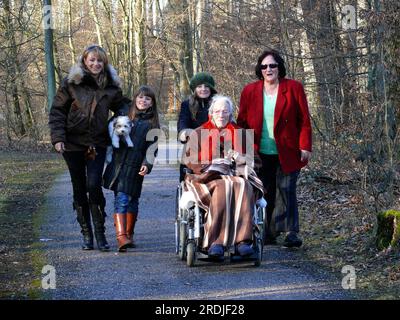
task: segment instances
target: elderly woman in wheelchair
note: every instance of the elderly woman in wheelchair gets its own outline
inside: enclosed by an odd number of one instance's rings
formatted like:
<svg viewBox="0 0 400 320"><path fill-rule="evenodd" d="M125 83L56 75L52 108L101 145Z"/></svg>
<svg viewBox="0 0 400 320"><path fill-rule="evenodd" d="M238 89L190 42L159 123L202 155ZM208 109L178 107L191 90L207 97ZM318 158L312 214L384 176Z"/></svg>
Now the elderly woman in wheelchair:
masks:
<svg viewBox="0 0 400 320"><path fill-rule="evenodd" d="M198 227L202 223L203 229L197 230L197 236L203 241L197 245L202 252L206 252L209 258L222 260L226 250L234 248L234 255L242 257L249 257L257 255L256 262L260 263L262 252L262 237L265 201L262 197L263 193L262 183L255 173L256 163L258 158L253 149L252 135L247 133L233 122L233 103L228 97L218 95L213 98L209 111L209 121L193 131L190 135L184 153L183 162L191 172L187 174L179 192L183 195L178 197L180 201L180 210L184 210L195 204L197 211L202 210L204 215L192 218ZM187 255L194 254L194 244L190 244L190 238L197 238L192 235L185 234L189 237ZM186 223L190 222L190 217L186 217ZM193 260L195 258L187 256L188 260ZM188 261L188 266L194 262ZM188 239L180 239L181 242Z"/></svg>

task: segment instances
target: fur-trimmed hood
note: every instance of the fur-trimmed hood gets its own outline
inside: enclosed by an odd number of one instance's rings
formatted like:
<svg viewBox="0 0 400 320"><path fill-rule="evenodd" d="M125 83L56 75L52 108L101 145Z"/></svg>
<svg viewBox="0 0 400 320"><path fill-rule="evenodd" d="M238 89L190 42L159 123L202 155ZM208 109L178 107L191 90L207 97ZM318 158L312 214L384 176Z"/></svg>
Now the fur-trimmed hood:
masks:
<svg viewBox="0 0 400 320"><path fill-rule="evenodd" d="M77 85L81 84L84 77L86 73L83 68L82 63L78 63L74 65L71 68L67 77L68 81L68 83L73 83ZM117 72L111 64L107 64L106 68L106 72L109 80L111 80L113 84L119 87L123 86L122 85L122 82L120 78L117 73Z"/></svg>

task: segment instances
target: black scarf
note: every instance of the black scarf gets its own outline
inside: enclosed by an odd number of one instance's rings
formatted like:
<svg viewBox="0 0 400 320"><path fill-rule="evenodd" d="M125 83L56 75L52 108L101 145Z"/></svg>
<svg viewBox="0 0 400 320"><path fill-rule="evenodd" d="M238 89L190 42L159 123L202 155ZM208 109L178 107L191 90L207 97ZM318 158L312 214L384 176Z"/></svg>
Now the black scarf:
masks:
<svg viewBox="0 0 400 320"><path fill-rule="evenodd" d="M154 117L153 110L153 108L151 107L145 110L137 110L135 115L135 119L146 120L150 119Z"/></svg>

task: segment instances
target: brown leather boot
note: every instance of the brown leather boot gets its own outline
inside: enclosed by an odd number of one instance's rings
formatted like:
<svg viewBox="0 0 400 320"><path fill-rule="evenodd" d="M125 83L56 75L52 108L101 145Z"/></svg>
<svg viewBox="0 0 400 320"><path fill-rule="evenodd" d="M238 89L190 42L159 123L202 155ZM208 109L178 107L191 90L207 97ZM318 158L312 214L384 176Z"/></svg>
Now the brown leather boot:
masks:
<svg viewBox="0 0 400 320"><path fill-rule="evenodd" d="M114 216L114 222L118 244L118 248L119 252L125 252L130 243L129 239L127 238L126 229L126 214L115 213Z"/></svg>
<svg viewBox="0 0 400 320"><path fill-rule="evenodd" d="M128 212L127 215L127 227L126 229L127 237L130 242L129 248L135 248L136 246L133 240L133 236L134 232L135 224L137 220L137 213Z"/></svg>

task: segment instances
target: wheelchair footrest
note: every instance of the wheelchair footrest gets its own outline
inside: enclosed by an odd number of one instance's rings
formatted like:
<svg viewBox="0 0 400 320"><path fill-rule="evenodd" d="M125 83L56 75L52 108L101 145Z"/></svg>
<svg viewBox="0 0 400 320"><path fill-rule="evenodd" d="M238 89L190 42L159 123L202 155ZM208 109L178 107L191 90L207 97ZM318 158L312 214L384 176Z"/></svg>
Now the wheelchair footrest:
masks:
<svg viewBox="0 0 400 320"><path fill-rule="evenodd" d="M230 257L230 261L233 262L251 261L256 261L258 257L256 252L254 254L247 256L241 256L237 254L231 254Z"/></svg>
<svg viewBox="0 0 400 320"><path fill-rule="evenodd" d="M197 252L197 256L196 259L198 260L210 262L223 262L225 257L224 256L216 257L210 257L206 254L199 252Z"/></svg>
<svg viewBox="0 0 400 320"><path fill-rule="evenodd" d="M224 262L225 258L229 258L231 262L255 261L258 259L258 254L255 252L254 254L247 256L241 256L237 254L230 252L225 252L224 256L216 257L209 257L208 255L201 252L197 252L197 254L196 259L201 261L210 262Z"/></svg>

